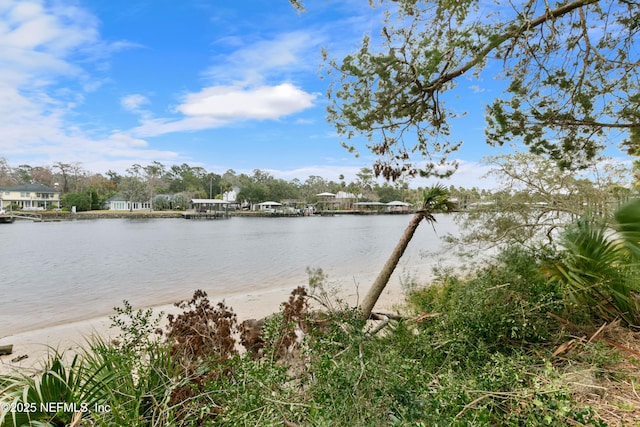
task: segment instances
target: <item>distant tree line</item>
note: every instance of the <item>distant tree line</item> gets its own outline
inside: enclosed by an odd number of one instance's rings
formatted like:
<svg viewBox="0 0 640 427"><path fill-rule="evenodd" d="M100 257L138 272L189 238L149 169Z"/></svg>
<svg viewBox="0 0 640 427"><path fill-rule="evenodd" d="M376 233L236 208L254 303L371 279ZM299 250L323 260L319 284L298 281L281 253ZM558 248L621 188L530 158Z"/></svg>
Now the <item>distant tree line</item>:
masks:
<svg viewBox="0 0 640 427"><path fill-rule="evenodd" d="M185 163L168 167L156 161L146 165L134 164L123 174L110 170L103 174L91 172L83 168L81 162L67 163L57 162L49 166L33 166L26 164L11 166L6 159L0 157L0 185L6 186L35 183L44 184L61 192L61 203L63 207L75 206L78 211L102 209L109 198L119 195L131 202L151 202L155 209L186 209L191 198L221 198L227 191L236 190L236 198L239 202L257 203L269 200L297 200L313 203L318 200L317 194L324 192L337 193L341 191L353 194L361 201L372 201L389 202L395 200L410 201L417 196L416 190L409 190L407 182L399 181L392 184L375 182L372 169L361 168L354 181L346 182L341 175L338 183L312 174L303 183L300 179L287 180L274 177L269 172L257 169L250 175L244 173L238 174L231 168L221 175L197 166L191 166ZM167 195L172 195L170 205Z"/></svg>
<svg viewBox="0 0 640 427"><path fill-rule="evenodd" d="M75 206L78 211L102 209L109 198L118 195L132 202L150 202L155 210L188 209L191 198L222 198L225 192L235 189L237 202L254 204L269 200L276 201L293 200L303 203L316 203L319 199L318 194L325 192L337 193L341 191L353 194L358 201L376 201L384 203L397 200L414 204L420 202L424 188L409 188L407 180L381 184L375 180L373 170L363 167L349 183L340 175L338 182L313 175L302 181L298 179L286 180L274 177L269 172L257 169L251 174L239 174L230 169L221 175L185 163L167 167L157 161L145 166L134 164L122 175L110 170L105 175L91 173L81 167L80 163L66 164L59 162L47 167L23 165L11 168L5 159L0 158L0 185L12 185L38 183L57 188L61 193L61 203L63 207ZM541 156L520 153L486 158L484 162L491 166L489 174L498 182L498 187L492 190L475 187L466 188L450 185L447 189L450 198L464 214L459 217L462 234L453 240L466 246L475 243L523 242L537 235L550 240L563 225L587 211L606 213L631 197L638 196L631 169L626 165L604 162L602 167L594 166L582 176L560 168L553 162Z"/></svg>

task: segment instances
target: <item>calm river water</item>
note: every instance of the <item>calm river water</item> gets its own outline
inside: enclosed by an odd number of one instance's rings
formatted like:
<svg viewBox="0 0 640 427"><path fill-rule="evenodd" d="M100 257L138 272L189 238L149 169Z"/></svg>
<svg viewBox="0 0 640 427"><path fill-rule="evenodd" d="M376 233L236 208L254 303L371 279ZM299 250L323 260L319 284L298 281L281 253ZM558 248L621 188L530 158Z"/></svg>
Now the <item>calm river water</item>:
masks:
<svg viewBox="0 0 640 427"><path fill-rule="evenodd" d="M329 275L329 280L343 287L353 287L356 282L367 288L388 257L410 219L409 215L355 216L276 218L251 218L235 217L228 220L192 221L181 219L103 219L37 223L25 220L0 226L0 337L50 325L111 314L113 308L126 299L136 306L149 306L170 303L190 297L195 289L204 289L214 303L225 296L262 288L266 289L298 286L307 284L306 267L321 268ZM398 284L402 275L423 276L430 274L434 260L420 255L425 251L439 250L441 236L456 229L452 219L447 216L438 216L437 233L426 222L420 225L391 282Z"/></svg>

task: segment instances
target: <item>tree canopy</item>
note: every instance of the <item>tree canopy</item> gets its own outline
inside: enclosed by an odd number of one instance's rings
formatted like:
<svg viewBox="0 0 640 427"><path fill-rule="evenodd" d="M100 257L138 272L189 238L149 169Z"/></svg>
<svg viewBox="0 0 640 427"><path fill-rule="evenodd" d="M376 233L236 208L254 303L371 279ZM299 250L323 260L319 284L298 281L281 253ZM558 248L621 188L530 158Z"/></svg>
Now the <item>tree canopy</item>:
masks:
<svg viewBox="0 0 640 427"><path fill-rule="evenodd" d="M500 187L487 198L474 200L456 220L459 224L461 233L456 237L449 236L450 240L465 249L473 248L477 245L484 246L507 244L537 245L545 240L548 245L554 244L558 232L588 211L605 217L617 206L627 200L631 192L627 187L629 181L628 170L615 163L602 163L577 173L562 169L545 157L528 153L517 153L490 157L483 160L491 167L487 175L495 179Z"/></svg>
<svg viewBox="0 0 640 427"><path fill-rule="evenodd" d="M353 151L350 140L358 134L368 138L368 148L378 157L373 167L376 174L394 181L404 175L447 176L457 168L450 156L462 143L451 138L452 119L462 114L444 104L462 78L475 79L498 68L497 77L505 81L505 91L487 105L485 134L488 144L522 143L534 153L547 155L563 168L575 169L587 166L610 140L633 145L640 128L640 3L635 0L574 0L552 3L535 0L510 2L386 0L370 1L371 6L386 8L387 15L379 36L365 35L360 49L340 60L327 58L327 72L332 82L329 92L329 118L344 139L343 144ZM417 159L427 159L426 167L421 166Z"/></svg>

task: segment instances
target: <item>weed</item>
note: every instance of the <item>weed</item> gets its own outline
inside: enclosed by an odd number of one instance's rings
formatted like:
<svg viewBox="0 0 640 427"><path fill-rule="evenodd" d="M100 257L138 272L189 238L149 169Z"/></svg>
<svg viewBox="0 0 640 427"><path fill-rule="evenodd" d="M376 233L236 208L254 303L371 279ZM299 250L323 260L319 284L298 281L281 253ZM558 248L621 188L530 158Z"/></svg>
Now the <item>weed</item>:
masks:
<svg viewBox="0 0 640 427"><path fill-rule="evenodd" d="M237 318L236 314L222 302L218 303L215 309L210 303L206 293L197 289L190 301L183 301L175 305L184 311L177 316L169 315L166 336L171 348L172 355L178 358L186 365L199 363L208 359L224 360L236 355L236 342L234 336L238 331Z"/></svg>
<svg viewBox="0 0 640 427"><path fill-rule="evenodd" d="M123 307L114 307L115 315L109 316L111 323L111 327L119 329L120 333L114 341L115 346L120 350L137 354L144 352L148 346L150 338L158 331L158 327L164 315L163 311L154 315L153 309L144 310L140 309L135 311L130 303L126 300L123 300Z"/></svg>

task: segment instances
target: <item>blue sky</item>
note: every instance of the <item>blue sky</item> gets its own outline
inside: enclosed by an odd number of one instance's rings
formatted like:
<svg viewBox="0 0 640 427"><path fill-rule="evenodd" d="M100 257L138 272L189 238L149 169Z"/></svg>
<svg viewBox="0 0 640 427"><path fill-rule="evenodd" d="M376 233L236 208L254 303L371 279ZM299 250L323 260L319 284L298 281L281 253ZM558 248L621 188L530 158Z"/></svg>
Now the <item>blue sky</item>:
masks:
<svg viewBox="0 0 640 427"><path fill-rule="evenodd" d="M320 78L321 48L325 47L334 58L356 50L364 33L378 31L382 11L369 8L365 0L306 0L307 13L298 13L287 0L66 0L60 1L0 0L0 155L12 165L44 166L59 162L80 162L84 169L99 174L111 169L121 173L135 163L143 165L156 161L169 165L185 163L221 174L230 168L241 174L260 168L279 178L303 180L313 174L335 181L342 173L349 181L361 167L370 167L374 160L364 148L359 159L344 151L332 126L326 122L326 93L328 82ZM497 95L494 81L461 81L456 102L464 105L470 114L453 129L466 142L456 155L461 161L460 171L446 185L483 186L477 179L486 171L478 162L483 155L499 153L483 143L483 112L485 95Z"/></svg>

